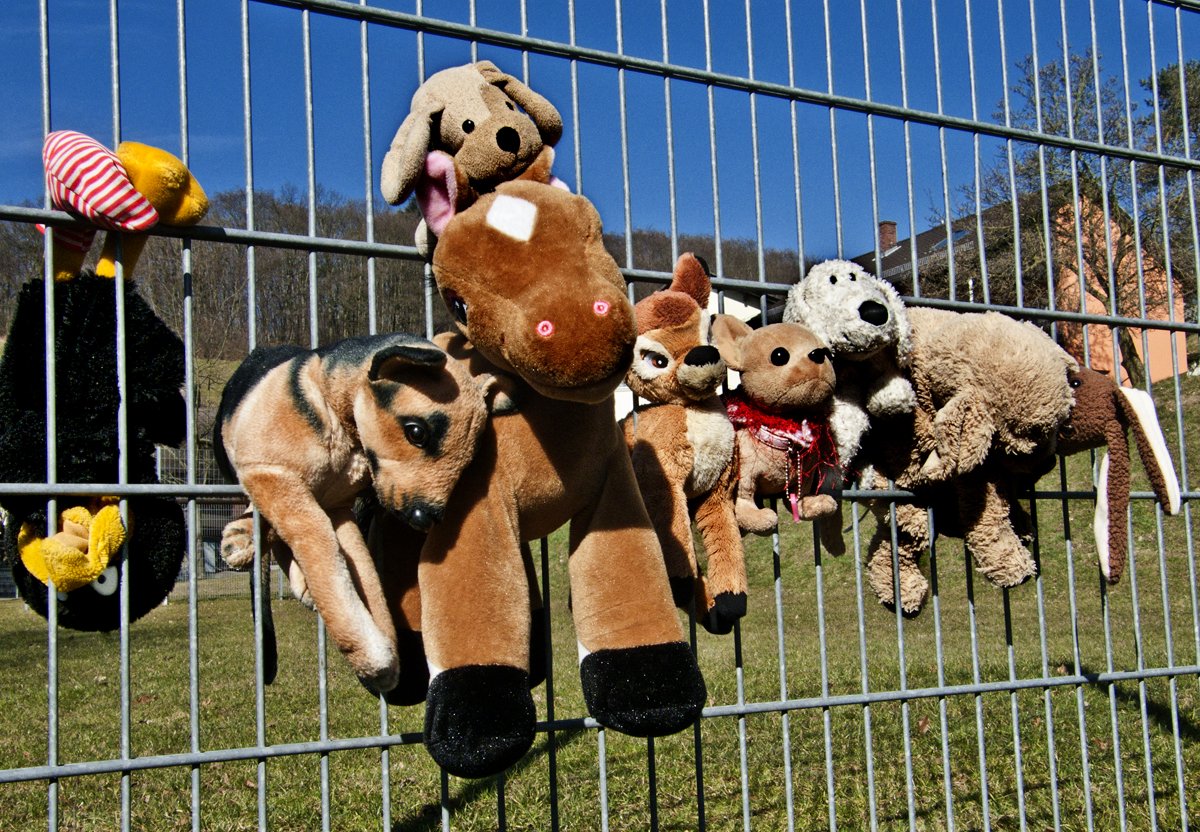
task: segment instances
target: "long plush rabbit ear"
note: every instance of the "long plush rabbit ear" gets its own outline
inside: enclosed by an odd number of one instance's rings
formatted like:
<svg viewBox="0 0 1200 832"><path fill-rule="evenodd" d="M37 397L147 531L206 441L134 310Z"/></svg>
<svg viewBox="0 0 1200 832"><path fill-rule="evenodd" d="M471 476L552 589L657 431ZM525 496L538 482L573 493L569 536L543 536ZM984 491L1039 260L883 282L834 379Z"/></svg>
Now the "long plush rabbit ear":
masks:
<svg viewBox="0 0 1200 832"><path fill-rule="evenodd" d="M410 196L422 171L425 157L429 149L433 120L445 107L440 104L431 104L429 108L414 110L406 117L395 135L382 163L380 185L383 196L390 204L398 205Z"/></svg>
<svg viewBox="0 0 1200 832"><path fill-rule="evenodd" d="M1179 512L1181 505L1180 487L1157 416L1154 403L1149 394L1142 390L1120 387L1121 396L1118 400L1124 418L1132 429L1139 453L1156 497L1167 513L1173 515Z"/></svg>

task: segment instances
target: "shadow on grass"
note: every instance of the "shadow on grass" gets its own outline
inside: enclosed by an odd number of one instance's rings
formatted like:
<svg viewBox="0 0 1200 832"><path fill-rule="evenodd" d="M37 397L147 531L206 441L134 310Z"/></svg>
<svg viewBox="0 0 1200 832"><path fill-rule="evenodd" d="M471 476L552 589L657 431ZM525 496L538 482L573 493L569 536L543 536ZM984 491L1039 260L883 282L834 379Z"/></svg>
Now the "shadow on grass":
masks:
<svg viewBox="0 0 1200 832"><path fill-rule="evenodd" d="M1158 701L1147 691L1145 706L1147 717L1162 730L1168 733L1173 731L1172 723L1174 719L1178 720L1180 740L1200 741L1200 727L1180 711L1176 710L1171 704ZM1136 688L1128 690L1129 683L1117 683L1113 687L1118 702L1137 705L1141 700ZM1096 690L1107 691L1108 682L1093 681L1089 684ZM1095 677L1097 672L1084 665L1079 672L1087 677Z"/></svg>
<svg viewBox="0 0 1200 832"><path fill-rule="evenodd" d="M394 823L391 832L434 832L441 828L441 815L442 805L438 803L428 803L412 812L409 816ZM449 795L446 808L452 813L474 802L491 791L498 776L466 781L458 794ZM549 753L552 741L547 733L540 745L536 746L517 763L504 773L509 776L519 773ZM556 731L553 740L554 751L560 751L589 730L581 728Z"/></svg>

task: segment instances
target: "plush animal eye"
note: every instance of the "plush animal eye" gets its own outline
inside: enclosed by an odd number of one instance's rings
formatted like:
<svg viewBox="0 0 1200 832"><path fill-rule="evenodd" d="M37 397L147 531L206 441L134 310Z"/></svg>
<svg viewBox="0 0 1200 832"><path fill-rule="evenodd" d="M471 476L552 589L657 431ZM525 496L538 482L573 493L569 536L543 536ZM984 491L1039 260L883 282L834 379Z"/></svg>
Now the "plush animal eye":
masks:
<svg viewBox="0 0 1200 832"><path fill-rule="evenodd" d="M852 273L851 272L848 276L851 281L856 281L856 275Z"/></svg>
<svg viewBox="0 0 1200 832"><path fill-rule="evenodd" d="M787 364L790 359L790 353L786 348L778 347L771 352L770 359L771 363L776 366L783 366Z"/></svg>
<svg viewBox="0 0 1200 832"><path fill-rule="evenodd" d="M829 350L825 348L818 348L813 350L808 354L808 358L816 364L822 364L826 360L832 356Z"/></svg>
<svg viewBox="0 0 1200 832"><path fill-rule="evenodd" d="M830 275L829 277L829 281L832 285L837 283L837 276L835 275Z"/></svg>
<svg viewBox="0 0 1200 832"><path fill-rule="evenodd" d="M515 110L515 107L513 103L509 101L505 102L507 108L510 110Z"/></svg>
<svg viewBox="0 0 1200 832"><path fill-rule="evenodd" d="M665 369L669 364L669 360L667 357L657 353L649 352L645 356L645 360L653 367L657 369Z"/></svg>
<svg viewBox="0 0 1200 832"><path fill-rule="evenodd" d="M403 427L406 438L412 445L418 448L422 448L429 440L431 433L428 426L424 421L417 419L413 419L404 422Z"/></svg>
<svg viewBox="0 0 1200 832"><path fill-rule="evenodd" d="M473 120L467 119L462 124L462 129L464 133L469 134L474 131L476 125Z"/></svg>
<svg viewBox="0 0 1200 832"><path fill-rule="evenodd" d="M1079 388L1082 384L1082 379L1077 376L1069 376L1068 379L1070 388Z"/></svg>
<svg viewBox="0 0 1200 832"><path fill-rule="evenodd" d="M467 313L467 304L461 297L453 293L449 299L451 311L454 318L461 324L466 325L468 316Z"/></svg>

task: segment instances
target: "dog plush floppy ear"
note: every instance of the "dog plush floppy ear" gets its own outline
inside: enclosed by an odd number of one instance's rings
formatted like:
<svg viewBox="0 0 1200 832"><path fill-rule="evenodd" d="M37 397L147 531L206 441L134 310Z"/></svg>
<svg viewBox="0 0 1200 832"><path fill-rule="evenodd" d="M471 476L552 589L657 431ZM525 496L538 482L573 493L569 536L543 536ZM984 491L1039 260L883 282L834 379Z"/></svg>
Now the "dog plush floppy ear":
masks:
<svg viewBox="0 0 1200 832"><path fill-rule="evenodd" d="M1068 429L1060 433L1059 452L1070 453L1105 446L1109 449L1101 459L1097 481L1097 503L1093 526L1102 572L1110 585L1119 581L1127 558L1127 512L1130 488L1130 460L1128 432L1132 429L1137 448L1156 498L1168 514L1178 514L1181 504L1180 487L1155 410L1153 399L1144 391L1120 386L1105 374L1084 367L1070 378L1076 402Z"/></svg>

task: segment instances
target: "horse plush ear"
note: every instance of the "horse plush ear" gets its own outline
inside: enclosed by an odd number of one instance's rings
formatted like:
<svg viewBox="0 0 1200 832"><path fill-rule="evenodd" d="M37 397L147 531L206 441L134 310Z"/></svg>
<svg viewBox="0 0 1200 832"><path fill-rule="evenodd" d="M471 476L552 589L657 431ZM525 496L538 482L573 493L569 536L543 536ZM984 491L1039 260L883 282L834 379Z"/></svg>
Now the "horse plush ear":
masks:
<svg viewBox="0 0 1200 832"><path fill-rule="evenodd" d="M1177 515L1181 506L1181 494L1179 484L1155 410L1153 399L1142 390L1117 386L1113 384L1116 418L1106 430L1108 451L1101 460L1097 480L1097 502L1093 525L1102 573L1110 584L1117 582L1123 572L1127 556L1126 520L1130 488L1130 458L1127 431L1132 429L1139 454L1157 500L1169 515Z"/></svg>

